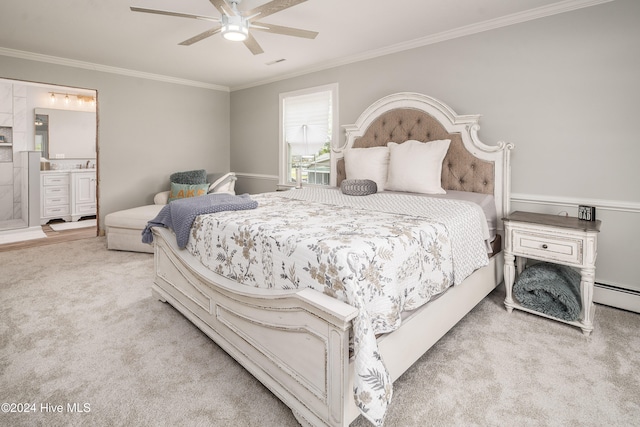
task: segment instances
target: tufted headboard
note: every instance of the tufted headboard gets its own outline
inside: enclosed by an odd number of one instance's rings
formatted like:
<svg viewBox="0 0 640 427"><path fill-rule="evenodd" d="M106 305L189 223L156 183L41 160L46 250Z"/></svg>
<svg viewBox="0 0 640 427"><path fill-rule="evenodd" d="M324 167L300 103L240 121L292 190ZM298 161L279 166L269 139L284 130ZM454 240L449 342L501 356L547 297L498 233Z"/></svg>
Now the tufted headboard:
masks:
<svg viewBox="0 0 640 427"><path fill-rule="evenodd" d="M451 139L451 144L443 162L441 181L444 189L490 194L494 195L499 218L509 212L510 171L509 152L513 145L501 142L494 146L485 145L477 138L479 115L458 115L450 108L441 102L425 95L413 93L397 93L378 100L364 111L354 125L345 125L346 141L343 147L333 149L332 177L336 179L334 185L338 185L346 178L343 153L350 148L366 148L386 145L390 141L400 143L410 140L417 140L427 143L434 140Z"/></svg>
<svg viewBox="0 0 640 427"><path fill-rule="evenodd" d="M424 111L406 108L389 110L374 120L367 129L364 135L354 140L352 148L366 148L385 145L390 141L398 143L402 143L408 140L417 140L423 142L445 139L450 139L451 143L444 160L441 180L444 190L455 190L490 194L494 193L494 166L493 162L481 160L472 155L464 146L460 133L450 133L433 117ZM343 159L338 165L338 177L337 186L346 177L344 170L344 163Z"/></svg>

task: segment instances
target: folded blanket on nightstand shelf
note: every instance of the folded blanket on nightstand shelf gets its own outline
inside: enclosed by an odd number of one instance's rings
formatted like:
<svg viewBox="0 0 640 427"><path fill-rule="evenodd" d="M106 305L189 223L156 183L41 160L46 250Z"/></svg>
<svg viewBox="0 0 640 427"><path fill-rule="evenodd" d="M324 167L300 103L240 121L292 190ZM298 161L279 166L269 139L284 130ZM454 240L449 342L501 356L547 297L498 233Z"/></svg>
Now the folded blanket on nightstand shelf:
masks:
<svg viewBox="0 0 640 427"><path fill-rule="evenodd" d="M581 313L580 274L571 267L543 262L528 267L519 276L513 287L514 296L522 306L566 321L574 321L578 319Z"/></svg>

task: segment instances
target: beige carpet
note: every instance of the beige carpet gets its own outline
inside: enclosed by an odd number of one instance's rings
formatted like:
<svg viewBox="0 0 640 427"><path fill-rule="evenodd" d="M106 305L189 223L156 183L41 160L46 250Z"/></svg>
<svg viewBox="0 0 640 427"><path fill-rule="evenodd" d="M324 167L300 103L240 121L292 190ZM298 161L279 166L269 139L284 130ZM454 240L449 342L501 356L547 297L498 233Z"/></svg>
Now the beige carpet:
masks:
<svg viewBox="0 0 640 427"><path fill-rule="evenodd" d="M32 413L0 413L0 426L297 426L288 408L174 309L151 297L153 255L147 254L107 251L104 237L0 253L0 403L28 403ZM594 334L587 338L576 328L521 312L505 313L502 288L497 289L394 384L395 394L385 425L396 426L640 426L640 315L597 305ZM352 425L367 426L361 416Z"/></svg>

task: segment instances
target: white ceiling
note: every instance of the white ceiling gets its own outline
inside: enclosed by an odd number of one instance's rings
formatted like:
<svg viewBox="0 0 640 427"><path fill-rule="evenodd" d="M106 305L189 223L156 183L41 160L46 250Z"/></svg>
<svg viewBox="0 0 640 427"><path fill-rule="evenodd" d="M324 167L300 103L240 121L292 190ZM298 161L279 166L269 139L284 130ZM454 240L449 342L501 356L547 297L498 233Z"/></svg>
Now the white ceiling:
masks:
<svg viewBox="0 0 640 427"><path fill-rule="evenodd" d="M131 6L215 17L220 16L209 0L2 0L0 8L0 54L30 58L84 67L178 81L185 83L232 90L364 59L502 26L576 9L610 0L311 0L264 18L264 22L316 31L320 34L313 40L254 31L254 36L265 52L254 56L242 43L227 41L218 34L187 47L177 44L218 24L205 21L129 11ZM269 0L242 0L239 10L247 10L263 4ZM267 64L280 59L286 60L272 65Z"/></svg>

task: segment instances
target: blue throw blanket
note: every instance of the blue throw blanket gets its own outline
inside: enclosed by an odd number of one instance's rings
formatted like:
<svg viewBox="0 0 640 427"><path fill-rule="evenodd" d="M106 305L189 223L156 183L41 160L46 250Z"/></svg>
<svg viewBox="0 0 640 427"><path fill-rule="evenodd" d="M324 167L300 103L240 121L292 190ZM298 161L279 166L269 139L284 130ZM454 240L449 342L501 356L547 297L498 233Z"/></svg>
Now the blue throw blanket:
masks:
<svg viewBox="0 0 640 427"><path fill-rule="evenodd" d="M190 230L194 220L198 215L226 211L244 210L257 208L258 203L250 198L248 194L240 195L232 195L224 193L214 193L202 196L187 198L173 201L163 207L157 216L149 222L142 232L142 242L148 244L153 242L153 235L150 228L157 226L167 227L173 230L176 236L178 246L183 249L188 242Z"/></svg>

